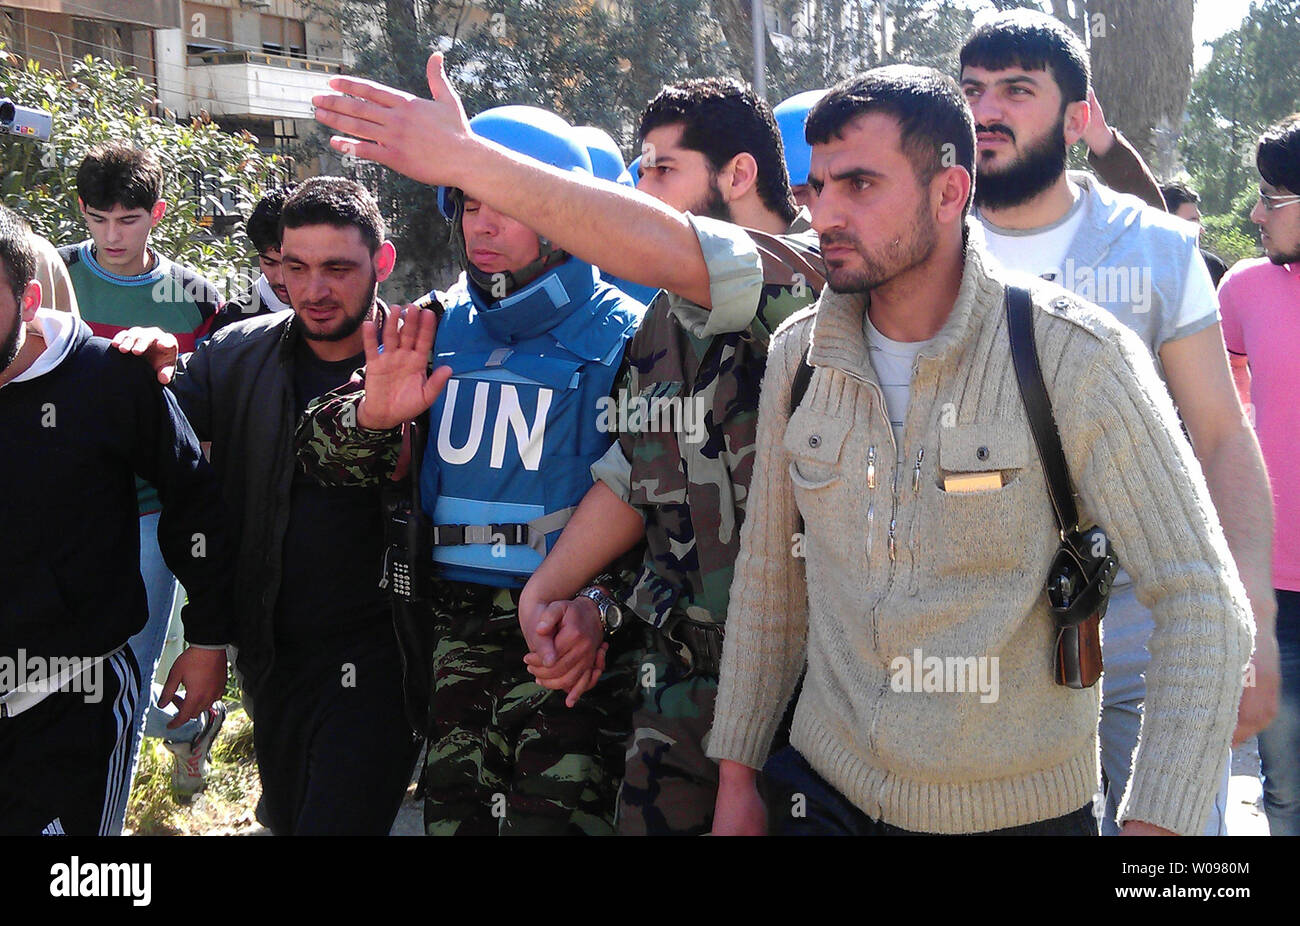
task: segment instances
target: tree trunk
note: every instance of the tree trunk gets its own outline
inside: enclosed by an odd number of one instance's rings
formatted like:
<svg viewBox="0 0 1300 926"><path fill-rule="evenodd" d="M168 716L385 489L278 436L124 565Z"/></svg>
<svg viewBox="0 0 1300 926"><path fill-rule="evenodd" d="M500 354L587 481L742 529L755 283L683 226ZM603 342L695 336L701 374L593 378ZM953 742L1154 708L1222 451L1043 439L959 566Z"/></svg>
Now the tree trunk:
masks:
<svg viewBox="0 0 1300 926"><path fill-rule="evenodd" d="M1095 90L1111 125L1121 128L1161 177L1170 176L1176 165L1176 144L1192 80L1193 54L1193 0L1145 0L1141 4L1123 0L1088 0L1086 28L1091 42L1090 53Z"/></svg>
<svg viewBox="0 0 1300 926"><path fill-rule="evenodd" d="M400 75L402 88L419 93L427 87L424 77L427 57L420 42L415 0L385 0L385 29L392 55L392 60Z"/></svg>
<svg viewBox="0 0 1300 926"><path fill-rule="evenodd" d="M753 40L750 0L710 0L709 5L726 39L733 63L743 76L744 80L752 83L754 75ZM774 70L779 60L778 52L764 28L765 53L769 64L768 70Z"/></svg>

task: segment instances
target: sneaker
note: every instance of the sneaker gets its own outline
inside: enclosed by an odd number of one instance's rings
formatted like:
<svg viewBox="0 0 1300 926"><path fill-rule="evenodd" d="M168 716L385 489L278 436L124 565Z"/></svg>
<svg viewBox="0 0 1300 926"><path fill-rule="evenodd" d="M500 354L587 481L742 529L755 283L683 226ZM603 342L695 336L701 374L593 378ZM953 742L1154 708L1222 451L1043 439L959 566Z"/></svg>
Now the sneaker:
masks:
<svg viewBox="0 0 1300 926"><path fill-rule="evenodd" d="M203 727L191 741L164 742L165 747L173 754L172 787L181 794L192 794L204 788L210 750L224 722L227 712L223 702L217 701L203 718Z"/></svg>

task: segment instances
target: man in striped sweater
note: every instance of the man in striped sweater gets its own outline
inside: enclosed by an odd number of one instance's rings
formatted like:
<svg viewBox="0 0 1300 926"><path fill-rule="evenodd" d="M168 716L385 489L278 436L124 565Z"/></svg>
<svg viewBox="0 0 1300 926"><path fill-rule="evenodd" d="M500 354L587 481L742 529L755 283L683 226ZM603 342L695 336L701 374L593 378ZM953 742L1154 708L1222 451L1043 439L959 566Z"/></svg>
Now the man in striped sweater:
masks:
<svg viewBox="0 0 1300 926"><path fill-rule="evenodd" d="M95 336L110 338L129 327L157 327L176 335L183 351L190 351L207 335L221 305L216 289L195 270L173 262L149 246L150 232L162 220L168 204L162 199L163 168L154 154L119 141L93 147L79 166L76 179L79 207L91 234L90 240L58 249L70 275L82 316ZM178 587L160 552L157 537L160 503L153 485L137 479L140 520L141 573L145 579L149 608L149 623L129 642L146 686L152 681L167 633ZM225 715L219 703L200 720L180 730L167 730L166 739L176 758L173 780L181 790L194 791L201 787L204 756ZM116 826L122 826L141 726L159 734L167 718L144 696L137 707L131 751ZM151 723L144 724L147 708Z"/></svg>

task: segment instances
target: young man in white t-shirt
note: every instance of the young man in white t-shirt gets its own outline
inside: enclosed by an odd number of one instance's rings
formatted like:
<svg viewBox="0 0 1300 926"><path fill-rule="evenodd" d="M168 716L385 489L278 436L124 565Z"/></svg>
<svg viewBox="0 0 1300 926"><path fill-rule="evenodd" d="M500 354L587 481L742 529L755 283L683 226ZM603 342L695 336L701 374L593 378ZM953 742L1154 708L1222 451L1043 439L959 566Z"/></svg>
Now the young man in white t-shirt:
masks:
<svg viewBox="0 0 1300 926"><path fill-rule="evenodd" d="M1223 343L1214 288L1197 250L1194 230L1133 198L1112 192L1088 174L1065 172L1068 147L1081 138L1089 122L1087 52L1072 31L1048 15L1020 10L986 20L967 40L961 52L961 84L977 123L976 204L988 249L1007 267L1050 280L1111 311L1146 342L1174 399L1204 472L1238 569L1251 599L1258 639L1232 742L1237 745L1266 726L1277 709L1278 667L1270 561L1272 526L1271 499L1259 446L1236 397ZM1103 833L1114 833L1126 812L1122 802L1139 737L1151 622L1122 573L1102 627L1105 666L1101 736L1106 795ZM1225 760L1223 785L1205 832L1222 834L1228 767Z"/></svg>

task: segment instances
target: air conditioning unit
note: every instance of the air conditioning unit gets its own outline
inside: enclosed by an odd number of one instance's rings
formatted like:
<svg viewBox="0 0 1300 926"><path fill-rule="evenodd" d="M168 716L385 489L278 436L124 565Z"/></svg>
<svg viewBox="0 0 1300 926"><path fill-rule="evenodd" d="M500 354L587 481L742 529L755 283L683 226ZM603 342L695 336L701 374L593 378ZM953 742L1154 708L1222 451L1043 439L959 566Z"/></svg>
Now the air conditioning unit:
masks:
<svg viewBox="0 0 1300 926"><path fill-rule="evenodd" d="M271 5L271 0L240 0L240 5L247 8L265 9L269 9Z"/></svg>

